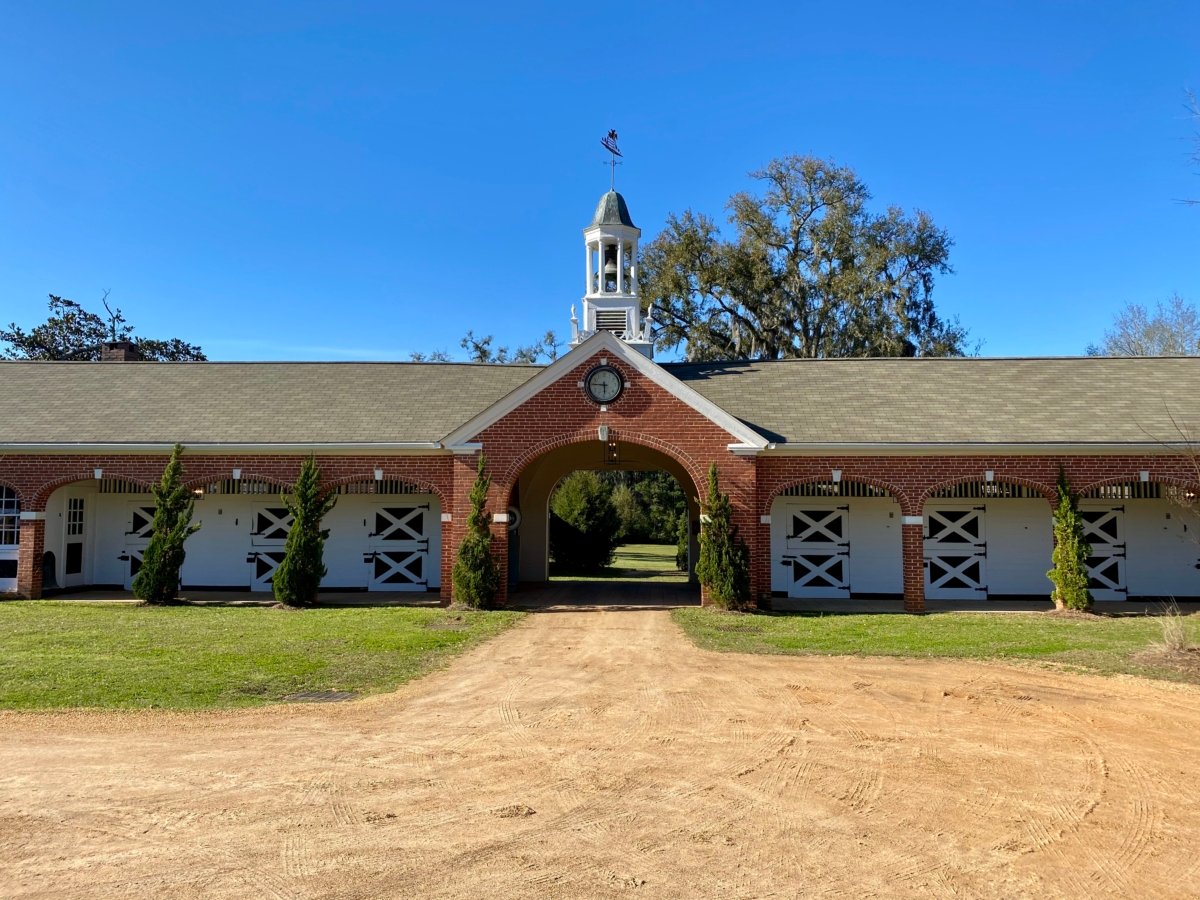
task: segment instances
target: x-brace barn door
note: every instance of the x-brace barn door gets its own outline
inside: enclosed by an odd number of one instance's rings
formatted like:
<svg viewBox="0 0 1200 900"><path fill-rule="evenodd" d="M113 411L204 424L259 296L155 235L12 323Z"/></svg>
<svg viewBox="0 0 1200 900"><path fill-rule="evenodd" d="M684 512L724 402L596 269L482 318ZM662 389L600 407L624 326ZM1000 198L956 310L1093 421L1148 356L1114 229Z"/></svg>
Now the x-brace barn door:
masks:
<svg viewBox="0 0 1200 900"><path fill-rule="evenodd" d="M786 508L787 531L783 561L789 566L791 573L788 593L790 597L822 599L844 599L850 596L849 564L850 560L850 545L848 535L848 506L823 507L807 504L803 506L790 506Z"/></svg>
<svg viewBox="0 0 1200 900"><path fill-rule="evenodd" d="M151 535L155 508L154 504L135 503L130 505L129 516L129 526L124 535L124 548L119 558L126 563L124 575L124 585L127 590L132 588L132 581L141 568L144 552Z"/></svg>
<svg viewBox="0 0 1200 900"><path fill-rule="evenodd" d="M930 599L979 599L987 597L986 565L985 506L940 506L926 509L926 528L924 546L926 577L926 597Z"/></svg>
<svg viewBox="0 0 1200 900"><path fill-rule="evenodd" d="M377 591L423 591L428 586L430 503L389 503L375 508L373 532L369 536L371 549L363 558L371 567L370 589Z"/></svg>
<svg viewBox="0 0 1200 900"><path fill-rule="evenodd" d="M1084 535L1091 548L1091 553L1087 561L1089 586L1094 599L1105 600L1127 600L1128 592L1125 577L1126 548L1124 522L1124 506L1113 507L1109 506L1101 508L1084 508L1079 511L1084 524Z"/></svg>
<svg viewBox="0 0 1200 900"><path fill-rule="evenodd" d="M253 566L251 577L251 591L271 591L275 571L284 558L283 548L293 520L292 513L284 506L261 506L254 509L252 518L251 546L246 560Z"/></svg>

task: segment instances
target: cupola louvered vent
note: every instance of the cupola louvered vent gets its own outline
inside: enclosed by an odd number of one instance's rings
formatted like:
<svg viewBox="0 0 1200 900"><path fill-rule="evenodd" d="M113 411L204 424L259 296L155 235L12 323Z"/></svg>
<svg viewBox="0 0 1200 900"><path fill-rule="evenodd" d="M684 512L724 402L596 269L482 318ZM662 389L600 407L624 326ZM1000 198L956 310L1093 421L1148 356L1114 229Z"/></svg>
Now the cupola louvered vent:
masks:
<svg viewBox="0 0 1200 900"><path fill-rule="evenodd" d="M625 310L596 310L596 331L608 331L621 336L626 332L628 325L627 314Z"/></svg>

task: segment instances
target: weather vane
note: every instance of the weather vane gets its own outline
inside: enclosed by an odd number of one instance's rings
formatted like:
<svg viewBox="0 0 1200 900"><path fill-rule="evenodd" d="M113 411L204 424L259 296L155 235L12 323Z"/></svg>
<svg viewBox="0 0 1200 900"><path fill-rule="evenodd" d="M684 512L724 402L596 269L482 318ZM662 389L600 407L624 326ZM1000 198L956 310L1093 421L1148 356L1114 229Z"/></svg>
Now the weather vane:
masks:
<svg viewBox="0 0 1200 900"><path fill-rule="evenodd" d="M610 189L615 190L615 168L618 163L616 158L622 156L617 144L618 137L617 130L610 130L608 133L601 141L602 144L612 155L610 164L611 168Z"/></svg>

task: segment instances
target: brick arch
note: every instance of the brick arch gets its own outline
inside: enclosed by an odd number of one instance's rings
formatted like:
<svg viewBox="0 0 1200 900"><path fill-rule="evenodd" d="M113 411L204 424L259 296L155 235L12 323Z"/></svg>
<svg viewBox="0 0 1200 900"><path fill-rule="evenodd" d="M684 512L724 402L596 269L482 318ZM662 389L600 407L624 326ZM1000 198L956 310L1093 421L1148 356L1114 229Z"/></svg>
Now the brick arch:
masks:
<svg viewBox="0 0 1200 900"><path fill-rule="evenodd" d="M1112 476L1094 481L1075 489L1076 494L1080 496L1093 489L1110 485L1119 484L1134 483L1140 481L1137 476L1131 477L1127 474L1125 475ZM1167 475L1156 475L1152 472L1149 481L1175 487L1194 490L1200 492L1200 483L1196 480Z"/></svg>
<svg viewBox="0 0 1200 900"><path fill-rule="evenodd" d="M1016 485L1029 488L1037 492L1049 503L1053 504L1057 498L1057 492L1056 488L1032 479L1016 476L1001 475L997 473L993 482ZM927 487L918 499L917 510L919 514L935 492L946 488L968 483L986 483L980 475L976 474L943 480Z"/></svg>
<svg viewBox="0 0 1200 900"><path fill-rule="evenodd" d="M501 475L493 476L493 484L502 490L504 496L509 496L514 485L525 468L536 459L548 453L565 447L597 440L595 428L585 428L577 431L556 436L531 447L511 462ZM702 497L706 494L707 470L688 454L679 448L651 435L614 428L614 436L620 441L639 445L657 451L670 458L684 469L692 480L696 495Z"/></svg>
<svg viewBox="0 0 1200 900"><path fill-rule="evenodd" d="M44 510L45 506L53 492L62 487L71 484L84 481L96 481L93 469L83 473L62 476L40 486L34 494L34 501L37 505L37 510ZM144 479L120 473L108 472L106 469L102 480L117 480L129 482L149 489L152 484Z"/></svg>
<svg viewBox="0 0 1200 900"><path fill-rule="evenodd" d="M772 485L764 495L764 499L758 515L769 515L772 503L784 490L804 484L830 482L832 478L827 474L794 478L784 478ZM842 473L841 482L851 482L869 485L885 490L900 505L902 512L908 508L909 499L905 491L894 484L868 475L849 475Z"/></svg>
<svg viewBox="0 0 1200 900"><path fill-rule="evenodd" d="M271 484L288 491L294 487L294 483L273 475L265 475L243 470L240 481L259 481ZM226 474L216 474L211 473L201 476L195 476L182 482L183 487L190 489L221 481L230 480L230 476ZM254 496L252 493L243 496Z"/></svg>
<svg viewBox="0 0 1200 900"><path fill-rule="evenodd" d="M13 491L17 499L20 508L24 508L26 501L23 493L20 487L16 483L4 479L0 479L0 488L7 488Z"/></svg>
<svg viewBox="0 0 1200 900"><path fill-rule="evenodd" d="M413 485L428 493L436 495L442 508L446 510L447 506L444 489L427 480L404 474L389 474L387 469L383 466L384 478L398 480ZM330 489L367 480L374 481L374 468L353 475L343 476L329 482L322 482L323 487Z"/></svg>

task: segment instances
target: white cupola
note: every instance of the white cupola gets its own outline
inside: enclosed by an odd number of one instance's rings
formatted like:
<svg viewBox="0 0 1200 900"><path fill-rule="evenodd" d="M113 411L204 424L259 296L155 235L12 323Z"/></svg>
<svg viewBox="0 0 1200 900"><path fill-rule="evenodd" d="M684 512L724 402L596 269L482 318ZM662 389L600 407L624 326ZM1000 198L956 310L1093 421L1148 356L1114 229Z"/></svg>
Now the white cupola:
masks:
<svg viewBox="0 0 1200 900"><path fill-rule="evenodd" d="M624 198L613 189L601 197L590 225L584 229L585 249L585 289L582 321L578 320L572 308L572 347L599 331L609 331L648 357L653 358L653 344L650 338L651 323L648 317L642 317L637 282L637 253L640 230L633 223Z"/></svg>

